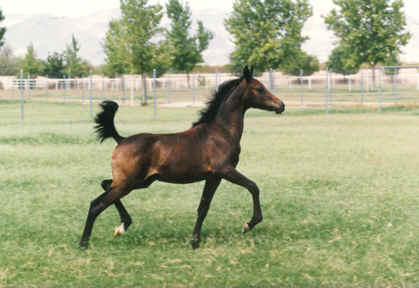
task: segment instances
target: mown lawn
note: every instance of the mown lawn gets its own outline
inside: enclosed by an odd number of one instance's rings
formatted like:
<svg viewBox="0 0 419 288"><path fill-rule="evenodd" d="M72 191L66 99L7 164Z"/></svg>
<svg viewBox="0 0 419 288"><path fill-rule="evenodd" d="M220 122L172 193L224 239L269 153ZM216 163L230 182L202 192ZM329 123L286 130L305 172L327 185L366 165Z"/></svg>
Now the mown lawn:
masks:
<svg viewBox="0 0 419 288"><path fill-rule="evenodd" d="M250 111L246 116L239 170L257 183L260 189L264 221L248 234L241 234L242 224L250 219L252 210L250 194L242 188L223 182L217 192L203 228L201 248L193 251L189 243L203 184L177 185L155 183L149 189L134 191L123 200L134 221L127 233L112 240L113 228L119 225L119 217L115 208L111 207L99 216L94 227L89 250L79 250L78 245L90 201L101 193L100 181L111 176L110 157L114 144L111 140L99 145L94 136L87 105L31 102L25 106L25 123L19 122L19 102L0 101L0 286L59 287L63 286L86 287L250 287L295 286L303 287L338 286L352 287L387 286L418 287L419 281L419 107L401 107L385 108L381 114L369 109L334 110L328 115L317 109L291 109L281 116L261 111ZM152 108L122 106L117 116L117 127L122 135L144 132L174 132L188 128L195 119L197 110L192 108L158 109L158 120L152 120Z"/></svg>

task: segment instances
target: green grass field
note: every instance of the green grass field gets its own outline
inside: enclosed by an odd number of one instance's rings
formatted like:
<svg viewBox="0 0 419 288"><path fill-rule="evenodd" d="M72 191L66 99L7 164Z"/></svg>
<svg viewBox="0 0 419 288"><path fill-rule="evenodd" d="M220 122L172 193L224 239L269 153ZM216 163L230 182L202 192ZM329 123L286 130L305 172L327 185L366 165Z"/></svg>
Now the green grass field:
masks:
<svg viewBox="0 0 419 288"><path fill-rule="evenodd" d="M127 233L112 240L113 228L119 225L119 217L115 208L111 207L101 214L96 222L88 250L79 250L78 245L90 201L102 192L100 181L111 176L110 157L114 144L111 140L99 145L93 134L93 123L88 120L88 104L28 102L25 108L25 123L19 121L19 103L15 101L0 101L0 287L274 287L287 286L310 287L419 287L419 110L417 106L384 108L383 113L376 113L376 109L335 109L327 116L323 110L293 108L280 116L268 112L252 110L246 116L239 170L259 184L264 221L248 234L241 234L242 224L250 219L252 211L251 195L242 188L223 182L217 192L202 231L201 249L192 250L189 244L203 184L177 185L155 183L149 189L134 191L122 200L134 221ZM123 107L118 112L116 125L122 135L144 132L172 132L188 129L197 116L193 108L166 108L158 110L158 120L152 121L152 107Z"/></svg>

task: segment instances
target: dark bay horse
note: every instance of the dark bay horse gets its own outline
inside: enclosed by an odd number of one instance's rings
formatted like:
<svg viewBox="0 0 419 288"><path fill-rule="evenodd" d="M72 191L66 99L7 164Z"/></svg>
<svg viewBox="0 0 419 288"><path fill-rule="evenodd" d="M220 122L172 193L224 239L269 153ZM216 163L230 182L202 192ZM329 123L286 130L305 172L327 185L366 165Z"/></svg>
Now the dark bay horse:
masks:
<svg viewBox="0 0 419 288"><path fill-rule="evenodd" d="M91 203L82 237L80 243L80 247L87 247L94 222L97 216L109 206L115 204L121 219L121 225L116 228L114 236L124 233L128 228L132 221L120 199L135 189L146 188L156 180L172 183L190 183L205 180L205 184L198 210L198 215L193 232L191 243L193 248L199 248L201 227L206 216L213 196L222 179L229 181L245 188L251 193L253 200L253 215L250 221L243 226L243 232L249 231L257 224L262 221L262 213L259 198L259 190L256 184L235 169L239 161L240 141L243 131L245 112L250 108L255 108L282 113L285 107L283 102L272 94L257 80L253 78L253 70L245 66L242 77L226 82L221 85L206 108L201 113L200 119L188 130L180 133L168 134L152 134L146 133L134 135L126 138L120 136L114 125L114 117L119 105L111 101L105 101L101 103L102 111L96 117L96 131L101 142L108 138L113 138L118 144L113 152L111 161L112 171L112 180L103 180L102 185L105 192L95 199Z"/></svg>

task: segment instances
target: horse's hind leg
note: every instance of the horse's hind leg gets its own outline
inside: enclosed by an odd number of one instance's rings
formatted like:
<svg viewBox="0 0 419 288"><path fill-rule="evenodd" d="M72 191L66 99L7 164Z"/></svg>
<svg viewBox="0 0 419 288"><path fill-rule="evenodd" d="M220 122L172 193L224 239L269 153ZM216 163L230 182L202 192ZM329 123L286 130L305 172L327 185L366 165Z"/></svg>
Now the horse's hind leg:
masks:
<svg viewBox="0 0 419 288"><path fill-rule="evenodd" d="M117 209L120 216L121 224L121 225L115 228L114 237L115 237L124 233L125 233L128 228L131 224L132 220L129 214L122 203L121 200L117 199L119 200L115 200L114 204ZM106 179L108 180L103 180L101 184L102 188L106 191L109 191L112 183L112 179Z"/></svg>
<svg viewBox="0 0 419 288"><path fill-rule="evenodd" d="M120 198L125 195L130 191L122 187L113 187L102 194L94 200L91 203L89 210L88 215L82 237L80 243L80 247L84 247L87 248L89 239L92 231L93 225L97 217L108 207L116 201L119 201Z"/></svg>

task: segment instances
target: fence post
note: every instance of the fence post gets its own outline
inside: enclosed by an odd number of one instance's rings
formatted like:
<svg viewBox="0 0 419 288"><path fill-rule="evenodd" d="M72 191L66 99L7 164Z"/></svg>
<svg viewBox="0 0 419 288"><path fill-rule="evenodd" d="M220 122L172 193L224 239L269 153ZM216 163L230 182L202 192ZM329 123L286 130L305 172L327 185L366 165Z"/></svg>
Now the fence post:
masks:
<svg viewBox="0 0 419 288"><path fill-rule="evenodd" d="M21 94L21 121L24 121L24 85L23 70L21 70L20 73L20 83L19 87L21 91L20 90Z"/></svg>
<svg viewBox="0 0 419 288"><path fill-rule="evenodd" d="M380 69L379 70L379 86L378 103L378 111L381 112L382 110L382 77L384 72L384 68Z"/></svg>
<svg viewBox="0 0 419 288"><path fill-rule="evenodd" d="M27 79L28 93L29 99L32 97L31 88L30 74L28 73Z"/></svg>
<svg viewBox="0 0 419 288"><path fill-rule="evenodd" d="M82 94L82 102L86 101L85 100L85 87L86 89L85 79L82 77L84 77L82 74L81 82L82 80L81 84Z"/></svg>
<svg viewBox="0 0 419 288"><path fill-rule="evenodd" d="M300 70L300 79L301 95L301 107L304 107L304 86L303 79L304 71L302 70Z"/></svg>
<svg viewBox="0 0 419 288"><path fill-rule="evenodd" d="M46 75L45 86L45 94L46 100L48 99L48 95L49 83L48 84L49 77L50 76Z"/></svg>
<svg viewBox="0 0 419 288"><path fill-rule="evenodd" d="M397 101L398 99L398 73L397 68L394 68L394 72L392 73L394 73L393 82L393 89L394 101Z"/></svg>
<svg viewBox="0 0 419 288"><path fill-rule="evenodd" d="M418 90L419 92L419 69L417 69L417 83L416 90Z"/></svg>
<svg viewBox="0 0 419 288"><path fill-rule="evenodd" d="M325 102L326 114L330 113L329 112L329 96L330 90L329 92L330 86L329 70L330 69L326 68L326 97Z"/></svg>
<svg viewBox="0 0 419 288"><path fill-rule="evenodd" d="M152 84L153 90L153 119L156 120L157 108L156 90L156 69L153 69L153 80Z"/></svg>
<svg viewBox="0 0 419 288"><path fill-rule="evenodd" d="M215 91L218 91L218 87L219 77L219 72L217 68L216 70L215 85L216 86Z"/></svg>
<svg viewBox="0 0 419 288"><path fill-rule="evenodd" d="M130 105L133 106L134 104L134 92L135 78L131 78L130 93Z"/></svg>
<svg viewBox="0 0 419 288"><path fill-rule="evenodd" d="M104 93L105 81L104 77L106 76L102 75L102 80L101 93L101 97L103 101L104 99Z"/></svg>
<svg viewBox="0 0 419 288"><path fill-rule="evenodd" d="M196 103L196 90L195 83L194 79L195 80L194 76L190 77L192 78L192 83L191 87L193 96L193 105L197 104Z"/></svg>
<svg viewBox="0 0 419 288"><path fill-rule="evenodd" d="M121 92L123 92L122 95L122 101L124 104L126 97L126 84L124 75L121 75L121 87L123 91Z"/></svg>
<svg viewBox="0 0 419 288"><path fill-rule="evenodd" d="M92 121L93 117L93 86L92 70L90 70L89 73L89 104L90 118Z"/></svg>
<svg viewBox="0 0 419 288"><path fill-rule="evenodd" d="M66 94L66 85L65 83L66 75L63 75L63 81L62 79L63 83L62 81L63 85L62 84L63 88L63 92L64 90L63 95L63 99L65 103L67 99L65 98L67 97Z"/></svg>
<svg viewBox="0 0 419 288"><path fill-rule="evenodd" d="M271 91L275 90L274 89L274 83L273 74L273 70L271 67L269 70L269 86Z"/></svg>
<svg viewBox="0 0 419 288"><path fill-rule="evenodd" d="M364 101L364 70L362 70L361 73L361 79L360 83L361 87L361 105Z"/></svg>
<svg viewBox="0 0 419 288"><path fill-rule="evenodd" d="M172 86L171 81L172 80L168 79L168 86L167 84L168 92L168 104L172 103L171 102L171 98L170 96L171 90L171 84Z"/></svg>

